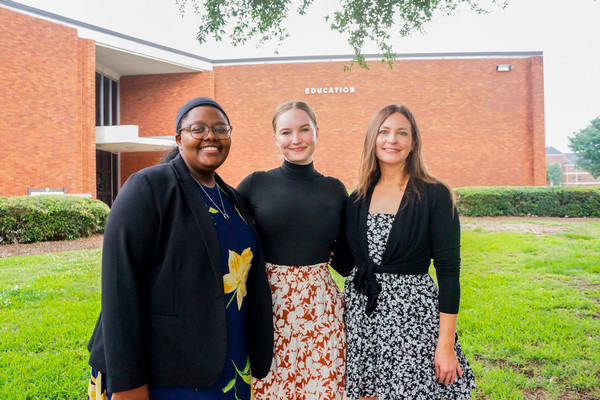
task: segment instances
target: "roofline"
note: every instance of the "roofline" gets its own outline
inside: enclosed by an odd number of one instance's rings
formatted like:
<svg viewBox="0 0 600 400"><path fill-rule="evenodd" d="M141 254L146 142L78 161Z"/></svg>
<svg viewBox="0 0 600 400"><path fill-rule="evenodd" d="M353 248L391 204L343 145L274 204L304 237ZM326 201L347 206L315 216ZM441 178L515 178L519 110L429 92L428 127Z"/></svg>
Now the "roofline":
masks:
<svg viewBox="0 0 600 400"><path fill-rule="evenodd" d="M124 34L94 25L79 21L53 13L32 7L10 0L0 0L0 4L23 11L50 19L56 20L70 25L79 27L113 36L147 46L166 51L213 64L213 60L191 53L172 48Z"/></svg>
<svg viewBox="0 0 600 400"><path fill-rule="evenodd" d="M537 56L543 56L543 51L505 51L503 52L448 52L426 53L395 53L395 59L439 59L450 58L454 59L465 58L523 58ZM268 57L254 58L246 58L228 59L212 60L214 65L233 64L266 63L306 62L323 61L351 61L355 56L351 54L345 55L323 55L301 56ZM382 54L364 54L365 59L370 60L381 60Z"/></svg>
<svg viewBox="0 0 600 400"><path fill-rule="evenodd" d="M113 36L147 46L169 52L216 65L262 64L269 63L307 62L324 61L350 61L354 59L354 54L336 55L287 56L277 57L270 57L223 59L211 59L170 47L162 45L83 22L19 3L12 0L0 0L0 4L29 13L74 26ZM395 59L440 59L449 58L453 59L468 58L523 58L537 56L543 56L543 51L500 51L498 52L446 52L423 53L395 53ZM380 60L383 56L379 54L364 54L365 60Z"/></svg>

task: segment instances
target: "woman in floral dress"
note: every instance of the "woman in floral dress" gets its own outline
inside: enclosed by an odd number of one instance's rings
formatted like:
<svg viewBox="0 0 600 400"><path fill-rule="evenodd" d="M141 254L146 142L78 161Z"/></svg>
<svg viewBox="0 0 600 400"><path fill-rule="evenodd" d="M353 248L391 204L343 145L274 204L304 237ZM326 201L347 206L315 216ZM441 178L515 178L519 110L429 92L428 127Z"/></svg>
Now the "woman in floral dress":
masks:
<svg viewBox="0 0 600 400"><path fill-rule="evenodd" d="M356 264L346 281L344 291L347 340L346 388L349 398L356 399L401 400L467 399L475 385L473 373L462 351L455 331L460 295L459 273L460 269L460 226L451 188L427 172L421 150L421 136L414 116L405 105L390 105L377 112L369 124L360 163L358 185L348 201L346 224L347 236ZM439 290L428 272L433 258Z"/></svg>
<svg viewBox="0 0 600 400"><path fill-rule="evenodd" d="M313 160L319 130L314 113L305 102L291 101L281 104L276 110L273 118L274 140L284 158L283 166L269 171L258 171L245 178L237 189L248 202L263 245L268 275L272 293L275 342L275 355L269 374L263 379L255 379L253 383L254 397L258 400L340 400L344 398L344 361L345 341L343 325L343 299L329 272L328 263L333 250L332 266L345 276L353 265L345 243L343 223L347 193L346 189L339 179L324 176L314 169Z"/></svg>

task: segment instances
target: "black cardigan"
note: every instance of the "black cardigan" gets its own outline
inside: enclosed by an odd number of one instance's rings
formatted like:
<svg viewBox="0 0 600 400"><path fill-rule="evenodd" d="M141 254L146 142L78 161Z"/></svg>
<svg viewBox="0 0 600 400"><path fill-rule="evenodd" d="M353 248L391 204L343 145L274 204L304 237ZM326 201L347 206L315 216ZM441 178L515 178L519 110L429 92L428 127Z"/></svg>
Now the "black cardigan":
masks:
<svg viewBox="0 0 600 400"><path fill-rule="evenodd" d="M428 273L429 266L433 258L439 287L439 311L452 314L458 313L460 298L460 226L457 210L452 204L450 193L444 185L419 182L411 178L396 215L380 265L373 264L368 254L366 224L374 186L368 189L365 199L357 202L356 191L349 198L346 210L346 231L348 242L358 268L354 281L358 291L368 296L366 313L371 314L375 308L380 288L374 273L415 274ZM416 191L421 194L418 198Z"/></svg>
<svg viewBox="0 0 600 400"><path fill-rule="evenodd" d="M217 233L204 201L182 158L178 156L169 163L150 167L130 176L113 204L105 229L102 262L102 309L88 346L91 366L107 375L108 391L113 392L131 389L147 383L159 386L182 386L196 388L207 388L215 385L220 377L225 362L227 338L222 267ZM247 334L252 372L255 377L264 377L269 370L273 352L273 334L270 290L259 245L247 282ZM249 214L239 194L216 175L217 183L223 188L256 234Z"/></svg>

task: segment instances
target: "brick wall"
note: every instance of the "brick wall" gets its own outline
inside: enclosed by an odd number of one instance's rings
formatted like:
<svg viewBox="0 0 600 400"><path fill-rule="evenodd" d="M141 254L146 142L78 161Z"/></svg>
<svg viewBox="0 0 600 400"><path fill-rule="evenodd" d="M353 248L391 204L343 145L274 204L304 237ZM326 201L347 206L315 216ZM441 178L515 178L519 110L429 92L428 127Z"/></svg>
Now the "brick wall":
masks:
<svg viewBox="0 0 600 400"><path fill-rule="evenodd" d="M556 163L560 164L561 166L565 163L569 162L568 158L565 155L561 154L549 154L551 155L546 155L546 165L549 166Z"/></svg>
<svg viewBox="0 0 600 400"><path fill-rule="evenodd" d="M600 185L600 176L595 178L588 172L578 167L563 154L546 154L546 166L550 166L553 164L557 164L561 165L563 173L562 185Z"/></svg>
<svg viewBox="0 0 600 400"><path fill-rule="evenodd" d="M160 136L175 135L174 129L175 117L182 104L195 97L202 96L214 97L214 76L211 70L198 73L170 74L135 76L125 76L120 79L120 121L122 125L139 125L139 137L150 136ZM121 180L123 184L131 174L145 167L156 163L164 153L160 152L151 152L143 153L121 153Z"/></svg>
<svg viewBox="0 0 600 400"><path fill-rule="evenodd" d="M79 39L80 50L79 55L81 92L80 96L81 102L81 128L80 132L81 138L81 193L90 193L95 199L96 195L96 148L95 125L95 45L94 41L86 39Z"/></svg>
<svg viewBox="0 0 600 400"><path fill-rule="evenodd" d="M303 100L313 106L321 129L314 164L324 174L338 177L350 188L356 184L356 173L367 124L373 114L380 108L391 103L406 102L415 114L424 138L424 154L431 172L455 186L514 186L545 185L545 165L542 57L499 59L431 59L397 60L391 70L377 62L371 62L369 71L356 67L351 71L343 72L343 62L291 63L252 65L215 66L214 73L163 75L121 78L121 123L140 125L140 136L170 134L177 109L183 102L197 94L211 95L210 85L214 85L213 96L226 110L234 127L230 157L218 172L233 186L253 170L274 168L283 161L272 139L271 116L278 103L291 99ZM122 182L132 172L157 160L161 155L122 154ZM496 64L509 63L514 67L510 72L496 72ZM306 94L306 88L330 89L336 93Z"/></svg>
<svg viewBox="0 0 600 400"><path fill-rule="evenodd" d="M33 188L46 187L66 188L69 193L95 193L93 167L95 154L90 149L95 138L93 115L93 77L95 61L94 47L92 42L78 38L76 30L5 9L0 7L0 86L2 92L0 99L0 196L26 195L28 186Z"/></svg>
<svg viewBox="0 0 600 400"><path fill-rule="evenodd" d="M121 185L124 184L128 177L132 174L146 167L157 164L164 154L163 152L132 152L128 153L121 153L120 162L120 167L121 169L120 173Z"/></svg>
<svg viewBox="0 0 600 400"><path fill-rule="evenodd" d="M316 112L321 131L314 164L322 173L338 177L350 188L356 184L356 171L368 121L377 110L390 103L406 102L415 114L423 135L425 159L432 173L444 179L454 187L497 185L501 186L545 185L545 172L542 57L502 59L429 59L395 61L392 70L377 62L371 62L369 71L354 67L352 71L344 72L342 62L223 66L215 67L215 96L230 116L234 129L231 155L219 172L232 184L236 184L246 175L256 169L267 169L280 165L281 159L272 139L271 117L274 108L281 102L294 98L308 102ZM305 88L353 88L355 93L305 94ZM496 72L496 64L513 64L511 72Z"/></svg>
<svg viewBox="0 0 600 400"><path fill-rule="evenodd" d="M343 72L344 62L309 62L215 66L214 70L197 73L126 76L120 78L120 123L138 125L140 136L174 135L174 116L183 102L200 95L214 97L225 108L234 127L230 157L218 172L233 186L253 170L276 168L283 161L272 139L271 115L277 104L290 99L305 100L316 110L320 129L315 165L324 174L339 177L350 189L356 184L356 171L367 124L373 114L386 104L406 102L415 114L423 134L425 159L431 171L454 186L517 186L545 184L543 75L542 56L498 59L483 58L401 59L395 61L392 69L378 62L370 62L368 71L355 66L352 71ZM0 88L0 196L25 195L28 187L66 187L70 193L95 193L94 87L95 47L92 41L78 38L74 29L0 8ZM163 153L121 153L121 183L133 172L157 162ZM496 72L496 64L513 64L510 72ZM330 92L311 94L311 89Z"/></svg>
<svg viewBox="0 0 600 400"><path fill-rule="evenodd" d="M531 120L532 153L532 164L531 166L533 185L538 186L544 186L546 183L545 140L544 106L543 73L543 62L542 57L530 58L529 85L530 96L529 101L530 108L529 112Z"/></svg>

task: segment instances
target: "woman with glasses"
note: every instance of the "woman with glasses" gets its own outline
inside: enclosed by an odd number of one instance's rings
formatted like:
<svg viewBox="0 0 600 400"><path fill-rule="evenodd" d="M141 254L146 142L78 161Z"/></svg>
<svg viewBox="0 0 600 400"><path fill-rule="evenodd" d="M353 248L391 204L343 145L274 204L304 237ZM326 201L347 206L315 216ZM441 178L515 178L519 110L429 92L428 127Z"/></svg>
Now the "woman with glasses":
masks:
<svg viewBox="0 0 600 400"><path fill-rule="evenodd" d="M328 261L333 253L332 266L343 275L347 275L353 264L346 246L343 223L345 203L348 196L345 186L338 179L324 176L315 170L313 161L319 130L314 112L305 102L289 101L277 107L272 120L274 141L284 158L283 165L270 171L258 171L245 178L238 187L239 192L247 200L264 248L266 266L273 297L273 313L275 328L275 355L271 369L266 378L253 380L254 398L258 400L318 399L323 400L343 399L344 358L345 344L343 325L343 299L329 272Z"/></svg>
<svg viewBox="0 0 600 400"><path fill-rule="evenodd" d="M422 157L422 139L414 116L405 105L389 105L376 112L368 127L359 167L358 185L348 201L346 225L348 240L356 265L346 281L344 291L347 340L346 388L348 396L354 399L398 400L403 399L467 399L475 383L472 371L461 349L455 332L460 295L460 232L459 219L451 188L429 173ZM433 258L439 290L428 272Z"/></svg>
<svg viewBox="0 0 600 400"><path fill-rule="evenodd" d="M231 128L228 116L218 103L206 97L198 97L184 104L177 113L175 132L178 155L169 162L144 169L130 176L113 204L105 230L102 261L102 288L101 313L88 346L92 371L88 395L90 399L224 399L249 400L251 396L251 374L258 378L266 376L271 363L273 343L271 296L257 235L250 216L239 194L219 177L216 171L226 160L231 146Z"/></svg>

